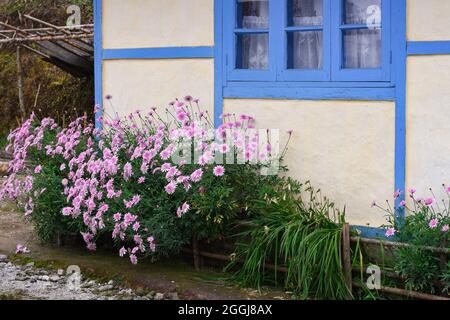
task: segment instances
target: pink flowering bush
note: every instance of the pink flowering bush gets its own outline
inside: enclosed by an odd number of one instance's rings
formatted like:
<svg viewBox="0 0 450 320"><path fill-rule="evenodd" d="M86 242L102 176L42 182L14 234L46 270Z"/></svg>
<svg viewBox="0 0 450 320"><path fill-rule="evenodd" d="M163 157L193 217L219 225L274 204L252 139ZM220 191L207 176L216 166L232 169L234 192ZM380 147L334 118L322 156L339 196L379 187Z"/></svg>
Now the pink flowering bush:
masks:
<svg viewBox="0 0 450 320"><path fill-rule="evenodd" d="M407 195L411 201L400 201L398 207L393 207L388 204L388 208L385 209L379 206L374 201L373 205L385 211L387 216L386 237L402 242L413 244L415 246L403 248L398 248L394 250L395 265L394 266L396 271L407 278L406 285L408 289L435 293L448 292L448 287L440 287L436 285L436 280L441 280L447 283L450 273L450 265L442 265L439 256L432 252L423 249L419 246L426 246L450 248L448 240L450 235L449 231L450 217L450 188L443 186L447 194L447 198L440 201L436 200L433 192L430 188L430 196L424 197L418 196L416 189L410 189ZM397 190L393 196L397 201L401 196L403 191ZM405 213L405 218L400 218L404 215L400 214Z"/></svg>
<svg viewBox="0 0 450 320"><path fill-rule="evenodd" d="M274 162L278 164L284 154L275 153L269 139L254 131L254 118L247 115L223 115L223 124L215 130L208 114L200 109L198 101L188 96L184 100L171 103L171 107L161 115L155 107L145 113L137 111L123 119L116 116L103 119L103 131L99 131L83 117L78 119L65 128L61 128L51 119L38 120L33 114L24 124L9 135L7 150L13 153L13 159L9 166L9 175L0 189L0 200L7 198L18 200L23 206L26 215L36 226L42 240L51 241L58 235L73 232L80 234L89 250L96 250L98 238L110 238L119 249L119 255L130 259L131 263L137 264L139 257L176 254L194 238L212 240L223 237L228 223L234 219L248 215L248 205L259 193L254 191L266 184L270 184L274 176L260 174L262 170L269 170ZM32 161L32 168L27 170L26 160ZM22 172L26 173L25 178L20 177ZM227 158L235 159L228 163Z"/></svg>
<svg viewBox="0 0 450 320"><path fill-rule="evenodd" d="M61 183L65 175L59 168L67 163L66 158L84 148L87 142L87 137L92 130L92 126L85 128L85 134L81 135L80 130L85 122L85 118L81 118L71 124L68 128L61 130L53 120L48 118L38 121L33 113L28 120L19 128L13 131L8 137L9 143L5 149L13 154L13 159L9 164L9 170L7 178L3 183L0 189L0 201L6 198L17 201L24 209L25 217L34 223L39 237L45 241L55 240L62 234L70 232L76 232L79 228L73 220L61 215L61 210L66 201L62 189ZM56 152L52 152L51 147L62 135L73 135L72 140L66 144L64 153L63 146L57 146ZM31 159L31 168L27 168L27 161ZM37 214L31 215L34 211Z"/></svg>

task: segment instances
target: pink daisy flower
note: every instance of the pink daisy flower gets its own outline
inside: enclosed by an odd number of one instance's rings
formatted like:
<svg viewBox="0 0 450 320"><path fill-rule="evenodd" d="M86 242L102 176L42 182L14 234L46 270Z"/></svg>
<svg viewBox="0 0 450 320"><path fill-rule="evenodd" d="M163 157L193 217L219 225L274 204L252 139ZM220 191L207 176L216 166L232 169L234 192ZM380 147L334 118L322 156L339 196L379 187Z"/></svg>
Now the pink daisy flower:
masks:
<svg viewBox="0 0 450 320"><path fill-rule="evenodd" d="M393 234L394 236L396 232L395 228L391 228L393 227L389 228L388 228L385 234L388 238L393 236Z"/></svg>
<svg viewBox="0 0 450 320"><path fill-rule="evenodd" d="M435 229L438 225L438 220L436 219L432 219L429 223L430 230L431 229Z"/></svg>
<svg viewBox="0 0 450 320"><path fill-rule="evenodd" d="M130 260L133 265L136 265L137 263L137 259L136 255L132 254L130 256Z"/></svg>
<svg viewBox="0 0 450 320"><path fill-rule="evenodd" d="M216 166L213 170L214 175L217 177L223 176L225 172L225 168L222 166Z"/></svg>
<svg viewBox="0 0 450 320"><path fill-rule="evenodd" d="M433 198L429 198L427 199L426 199L424 203L425 203L425 205L429 207L432 206L435 200Z"/></svg>
<svg viewBox="0 0 450 320"><path fill-rule="evenodd" d="M169 194L173 194L175 192L176 188L176 183L172 181L173 182L171 182L167 185L165 187L165 191Z"/></svg>

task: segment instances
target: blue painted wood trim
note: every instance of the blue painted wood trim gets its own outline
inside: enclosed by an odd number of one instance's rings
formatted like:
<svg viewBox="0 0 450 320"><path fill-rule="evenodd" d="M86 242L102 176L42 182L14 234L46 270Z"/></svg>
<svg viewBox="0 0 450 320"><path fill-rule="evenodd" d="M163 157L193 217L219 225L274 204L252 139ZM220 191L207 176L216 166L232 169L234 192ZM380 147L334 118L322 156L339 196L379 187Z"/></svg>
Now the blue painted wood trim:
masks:
<svg viewBox="0 0 450 320"><path fill-rule="evenodd" d="M294 81L266 82L236 81L229 81L225 84L228 86L237 87L274 87L297 88L395 88L394 84L390 82L340 82L318 81L304 82Z"/></svg>
<svg viewBox="0 0 450 320"><path fill-rule="evenodd" d="M353 225L352 227L351 225L351 229L357 231L360 236L366 238L372 238L387 239L386 234L385 236L386 231L385 229L372 227L364 226L357 226Z"/></svg>
<svg viewBox="0 0 450 320"><path fill-rule="evenodd" d="M224 88L224 98L273 99L288 99L311 100L350 100L363 100L386 101L393 101L396 97L396 92L395 88L328 88L284 87L255 86L254 87L228 86Z"/></svg>
<svg viewBox="0 0 450 320"><path fill-rule="evenodd" d="M393 2L393 17L395 17L396 24L393 31L393 45L397 47L394 51L394 71L396 80L396 101L395 124L395 190L402 190L401 196L396 200L395 205L398 209L401 201L405 199L406 177L406 82L407 70L406 72L407 56L406 27L406 0L397 0ZM398 210L398 218L404 219L404 210Z"/></svg>
<svg viewBox="0 0 450 320"><path fill-rule="evenodd" d="M407 54L410 55L450 55L450 41L409 41L407 44Z"/></svg>
<svg viewBox="0 0 450 320"><path fill-rule="evenodd" d="M102 131L102 123L101 119L103 112L103 86L102 53L103 49L102 40L102 0L94 0L94 74L95 96L95 104L98 109L95 115L95 125L98 130Z"/></svg>
<svg viewBox="0 0 450 320"><path fill-rule="evenodd" d="M116 49L107 49L103 50L102 58L103 60L122 59L170 59L193 58L214 58L214 47L208 46L199 46L197 47L172 47L150 48L138 48Z"/></svg>
<svg viewBox="0 0 450 320"><path fill-rule="evenodd" d="M214 123L215 127L219 127L221 123L221 119L220 117L223 112L223 84L224 82L223 77L224 73L223 69L223 0L214 0L214 42L215 40L214 49Z"/></svg>

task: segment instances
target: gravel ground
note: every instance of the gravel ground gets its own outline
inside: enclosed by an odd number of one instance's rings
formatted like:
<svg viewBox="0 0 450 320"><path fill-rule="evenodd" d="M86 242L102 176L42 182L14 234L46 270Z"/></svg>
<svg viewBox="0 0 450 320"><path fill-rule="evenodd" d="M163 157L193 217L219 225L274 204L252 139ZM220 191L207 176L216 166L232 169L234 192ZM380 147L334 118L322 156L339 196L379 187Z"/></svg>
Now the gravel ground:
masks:
<svg viewBox="0 0 450 320"><path fill-rule="evenodd" d="M167 299L178 300L177 292L164 295L161 293L141 291L136 291L116 285L113 280L106 283L99 283L93 280L81 279L76 286L76 275L68 276L64 270L52 271L36 268L32 262L25 265L15 265L4 255L0 255L0 299L31 300L162 300Z"/></svg>

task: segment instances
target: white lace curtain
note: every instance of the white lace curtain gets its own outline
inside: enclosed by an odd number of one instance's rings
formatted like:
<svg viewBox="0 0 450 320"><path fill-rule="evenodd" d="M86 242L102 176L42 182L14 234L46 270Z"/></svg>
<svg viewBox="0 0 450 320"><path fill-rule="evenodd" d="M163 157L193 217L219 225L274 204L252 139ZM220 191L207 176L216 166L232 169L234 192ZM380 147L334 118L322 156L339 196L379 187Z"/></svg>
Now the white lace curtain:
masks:
<svg viewBox="0 0 450 320"><path fill-rule="evenodd" d="M357 30L347 31L344 35L344 68L378 68L381 63L381 30L375 29L373 30ZM311 32L297 32L293 34L293 42L291 46L292 53L292 69L320 69L323 65L323 35L321 31L313 31ZM243 69L267 69L269 61L269 40L267 32L262 34L248 34L242 35L241 61ZM269 0L238 0L243 6L242 28L253 29L264 29L269 27ZM292 11L292 21L296 26L315 25L323 25L323 0L294 0ZM370 6L377 5L381 6L381 0L346 0L346 10L347 22L352 23L366 21L369 14L368 10ZM332 50L339 50L339 48L332 48Z"/></svg>
<svg viewBox="0 0 450 320"><path fill-rule="evenodd" d="M381 55L382 51L381 40L381 29L376 28L370 29L363 29L344 32L344 67L349 68L378 68L381 64ZM364 24L372 22L374 20L381 20L381 0L346 0L345 12L346 18L346 23L355 24Z"/></svg>
<svg viewBox="0 0 450 320"><path fill-rule="evenodd" d="M269 60L269 42L268 33L262 34L249 34L243 36L242 45L242 65L243 69L268 69ZM242 28L249 29L266 29L269 25L269 5L268 0L237 0L245 6L245 11L242 20Z"/></svg>
<svg viewBox="0 0 450 320"><path fill-rule="evenodd" d="M292 69L321 69L323 65L323 35L322 31L311 31L307 32L297 32L293 34L292 53ZM292 15L293 13L292 21L295 26L319 26L323 25L323 0L298 0L296 1L292 1Z"/></svg>

